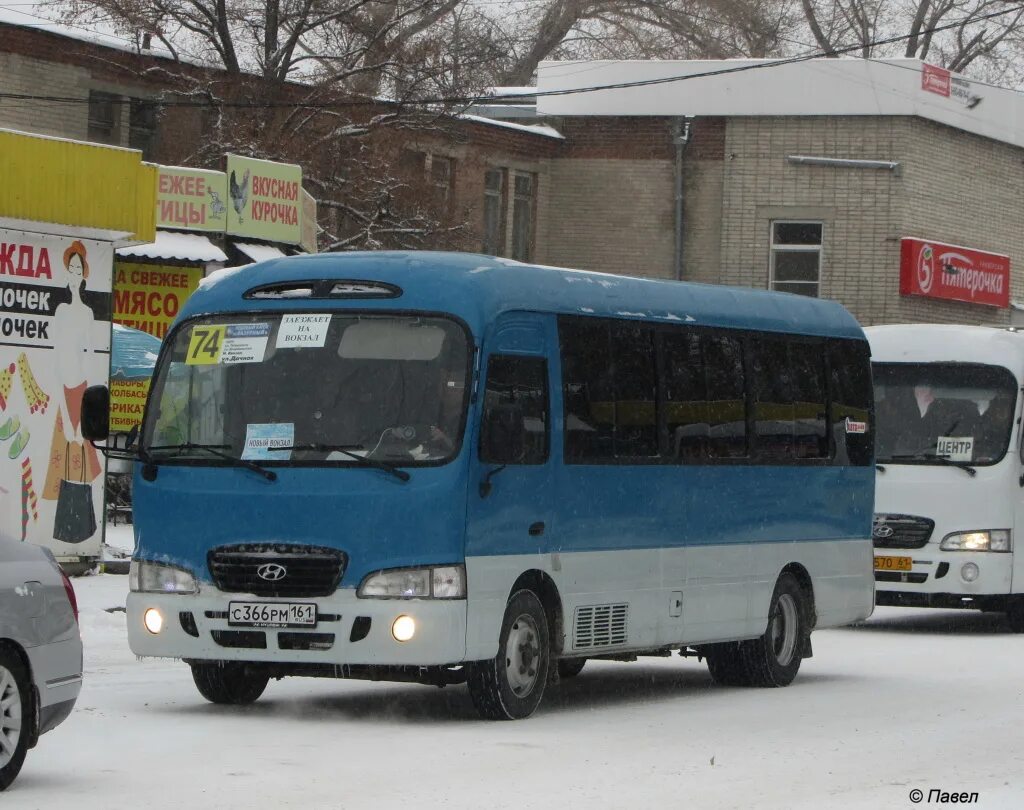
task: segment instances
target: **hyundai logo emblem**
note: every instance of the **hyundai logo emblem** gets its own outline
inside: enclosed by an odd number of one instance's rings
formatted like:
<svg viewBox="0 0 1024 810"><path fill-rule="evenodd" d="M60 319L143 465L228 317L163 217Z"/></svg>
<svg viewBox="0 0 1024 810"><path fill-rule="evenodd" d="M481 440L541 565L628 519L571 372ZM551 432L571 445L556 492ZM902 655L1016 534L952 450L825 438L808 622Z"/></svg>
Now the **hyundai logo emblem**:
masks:
<svg viewBox="0 0 1024 810"><path fill-rule="evenodd" d="M275 563L269 563L261 565L257 570L257 575L264 580L273 582L278 581L286 577L287 573L287 569L282 565Z"/></svg>
<svg viewBox="0 0 1024 810"><path fill-rule="evenodd" d="M872 534L876 538L881 539L885 539L890 537L894 534L894 530L889 526L882 524L874 525Z"/></svg>

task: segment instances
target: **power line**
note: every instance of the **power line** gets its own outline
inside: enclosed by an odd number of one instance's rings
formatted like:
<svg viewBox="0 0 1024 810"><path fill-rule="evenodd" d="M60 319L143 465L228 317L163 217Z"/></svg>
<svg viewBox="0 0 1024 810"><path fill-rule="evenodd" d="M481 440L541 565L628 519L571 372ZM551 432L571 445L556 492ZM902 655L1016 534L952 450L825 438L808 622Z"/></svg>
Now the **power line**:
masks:
<svg viewBox="0 0 1024 810"><path fill-rule="evenodd" d="M913 37L949 30L963 25L965 20L953 22L855 45L779 59L761 61L689 74L553 90L533 92L528 97L540 98L582 94L603 91L647 87L773 68L804 62L819 58L838 56L909 39ZM213 102L206 100L173 99L160 102L163 107L204 107L217 106L225 108L250 109L335 109L374 106L390 103L400 106L466 105L502 101L522 100L523 95L504 96L495 94L466 96L425 98L391 102L379 99L315 102L257 102L235 101ZM0 93L0 99L87 104L89 99L28 94ZM971 22L980 22L1024 11L1024 4L1018 4L1002 10L975 17Z"/></svg>

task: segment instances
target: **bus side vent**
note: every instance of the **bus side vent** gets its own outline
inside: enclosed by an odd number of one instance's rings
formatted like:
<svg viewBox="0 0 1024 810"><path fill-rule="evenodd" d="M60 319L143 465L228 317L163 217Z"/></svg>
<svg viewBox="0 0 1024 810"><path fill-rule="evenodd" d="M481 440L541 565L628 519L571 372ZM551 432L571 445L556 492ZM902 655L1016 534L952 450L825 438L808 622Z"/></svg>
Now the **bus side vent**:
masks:
<svg viewBox="0 0 1024 810"><path fill-rule="evenodd" d="M574 648L578 650L623 645L627 642L628 612L628 603L607 605L581 606L576 608L575 617Z"/></svg>

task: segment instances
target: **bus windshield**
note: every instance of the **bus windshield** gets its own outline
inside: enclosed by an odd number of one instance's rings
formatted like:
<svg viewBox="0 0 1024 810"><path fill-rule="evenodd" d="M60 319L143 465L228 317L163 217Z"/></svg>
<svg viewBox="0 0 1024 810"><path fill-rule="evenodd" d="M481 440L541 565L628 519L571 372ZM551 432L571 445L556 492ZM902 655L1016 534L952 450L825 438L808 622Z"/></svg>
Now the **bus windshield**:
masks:
<svg viewBox="0 0 1024 810"><path fill-rule="evenodd" d="M996 366L962 363L876 363L874 369L877 432L876 459L879 463L941 464L952 462L978 466L996 463L1002 459L1007 450L1015 409L1017 383L1009 370Z"/></svg>
<svg viewBox="0 0 1024 810"><path fill-rule="evenodd" d="M180 460L221 465L239 459L260 463L355 464L366 459L404 466L442 463L458 454L464 420L469 353L466 332L456 321L437 316L262 313L212 316L188 321L176 330L158 368L143 431L142 452L155 462Z"/></svg>

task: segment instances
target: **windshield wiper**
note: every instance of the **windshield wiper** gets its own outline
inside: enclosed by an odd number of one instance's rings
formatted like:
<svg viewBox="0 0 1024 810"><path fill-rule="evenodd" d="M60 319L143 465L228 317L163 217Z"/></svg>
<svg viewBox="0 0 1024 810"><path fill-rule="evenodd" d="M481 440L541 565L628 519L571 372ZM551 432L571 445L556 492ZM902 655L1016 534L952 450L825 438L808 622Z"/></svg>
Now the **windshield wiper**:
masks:
<svg viewBox="0 0 1024 810"><path fill-rule="evenodd" d="M927 452L918 454L903 454L893 455L884 460L889 462L902 461L936 462L942 465L956 467L963 470L972 477L977 474L977 470L972 466L964 462L953 461L948 455L942 455Z"/></svg>
<svg viewBox="0 0 1024 810"><path fill-rule="evenodd" d="M248 459L238 458L222 451L231 445L199 444L187 442L182 444L155 446L146 449L152 463L158 461L152 457L151 451L168 450L173 450L181 452L191 450L203 450L228 461L234 465L255 471L270 481L276 481L278 476L274 471L266 469L254 461Z"/></svg>
<svg viewBox="0 0 1024 810"><path fill-rule="evenodd" d="M953 461L948 455L942 454L925 453L923 457L930 461L935 461L948 466L954 466L963 470L973 477L977 474L977 470L972 466L964 462Z"/></svg>
<svg viewBox="0 0 1024 810"><path fill-rule="evenodd" d="M302 443L278 448L274 450L311 450L321 452L339 452L356 462L361 466L382 470L404 482L410 480L410 474L391 463L362 456L350 451L358 449L364 449L363 445L314 443Z"/></svg>

